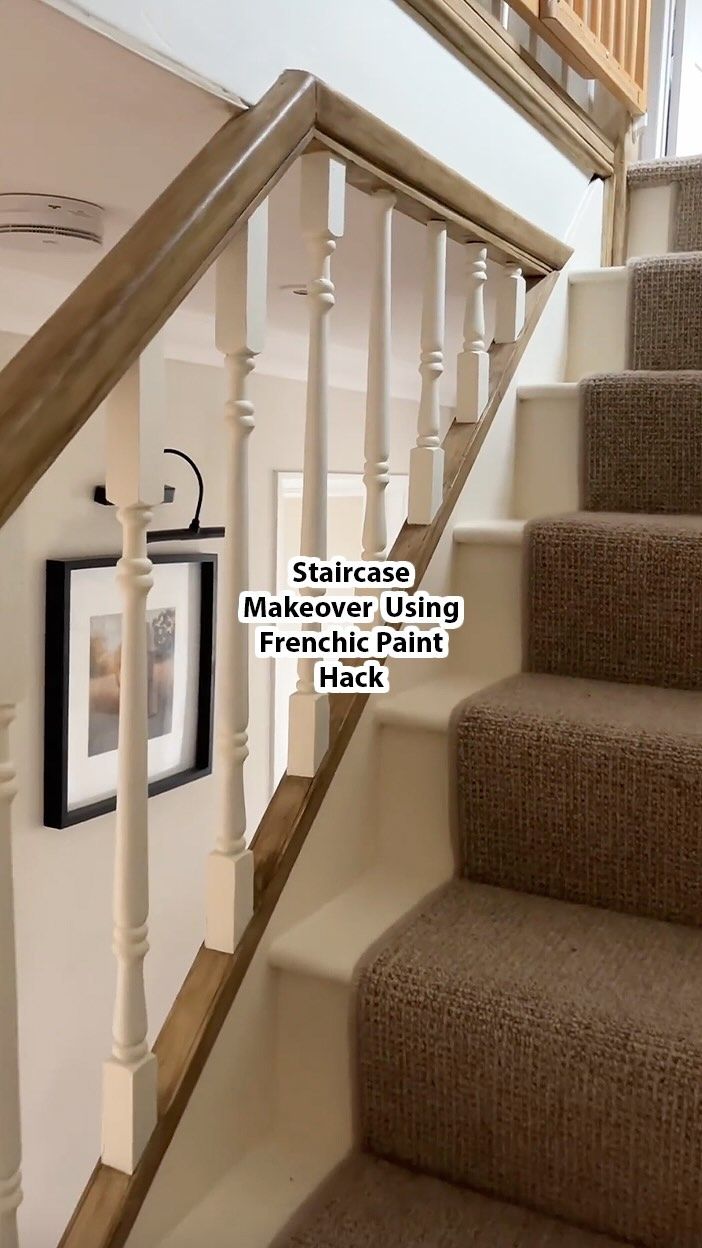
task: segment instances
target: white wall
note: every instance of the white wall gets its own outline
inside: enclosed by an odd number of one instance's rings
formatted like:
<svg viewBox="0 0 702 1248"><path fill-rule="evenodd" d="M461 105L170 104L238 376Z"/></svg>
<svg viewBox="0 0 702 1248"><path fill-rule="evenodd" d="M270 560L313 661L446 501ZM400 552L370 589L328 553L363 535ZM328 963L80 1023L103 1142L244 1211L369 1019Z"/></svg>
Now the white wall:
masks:
<svg viewBox="0 0 702 1248"><path fill-rule="evenodd" d="M46 558L116 553L120 536L114 513L91 502L93 484L103 479L103 419L98 411L26 500L28 614L25 627L30 651L30 686L13 737L21 789L15 807L15 848L25 1200L20 1216L23 1248L46 1248L57 1240L99 1153L100 1064L109 1051L114 974L111 946L111 898L114 815L105 816L61 831L42 826L44 569ZM146 967L151 1038L157 1033L202 939L203 865L213 837L214 781L211 776L150 800L151 948ZM255 586L275 588L275 471L301 468L304 383L266 376L253 380L258 425L251 442L252 495L256 512L252 531L252 566ZM218 368L169 361L169 439L198 459L206 479L205 523L221 523L224 483L221 472L223 376ZM272 664L252 659L251 748L247 780L251 831L268 801ZM358 471L362 464L363 394L333 392L329 460L333 471ZM416 421L416 404L405 400L394 405L391 439L394 470L405 473ZM194 495L187 468L169 459L167 479L176 486L176 501L154 523L170 527L190 520ZM23 339L0 333L0 367ZM202 549L218 550L216 541Z"/></svg>
<svg viewBox="0 0 702 1248"><path fill-rule="evenodd" d="M153 0L48 0L53 6L111 31L119 37L171 59L255 103L286 67L309 70L409 137L510 207L562 238L582 195L589 172L580 170L516 109L483 80L397 0L223 0L198 0L198 4Z"/></svg>

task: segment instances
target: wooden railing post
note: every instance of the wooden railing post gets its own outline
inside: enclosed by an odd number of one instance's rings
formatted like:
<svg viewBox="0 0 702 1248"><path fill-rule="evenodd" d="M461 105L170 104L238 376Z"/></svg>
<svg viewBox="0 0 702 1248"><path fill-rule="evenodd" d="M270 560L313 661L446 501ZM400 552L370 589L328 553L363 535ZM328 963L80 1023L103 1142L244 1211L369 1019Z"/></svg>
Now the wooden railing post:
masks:
<svg viewBox="0 0 702 1248"><path fill-rule="evenodd" d="M156 1059L149 1050L143 962L148 949L148 781L147 596L152 584L152 565L147 555L146 534L153 505L163 501L163 456L166 403L165 368L161 340L156 337L113 390L107 402L107 496L116 506L123 537L123 554L116 568L123 601L118 744L118 764L113 913L113 945L117 966L112 1052L103 1069L102 1159L105 1164L131 1174L156 1124Z"/></svg>
<svg viewBox="0 0 702 1248"><path fill-rule="evenodd" d="M526 300L526 286L521 267L514 264L506 264L500 267L496 291L496 315L494 341L500 344L516 341L524 327Z"/></svg>
<svg viewBox="0 0 702 1248"><path fill-rule="evenodd" d="M12 804L17 791L17 781L11 741L11 727L15 718L17 704L24 697L27 657L25 637L29 609L23 599L27 570L24 560L23 513L20 509L0 531L0 626L2 633L0 652L0 1248L18 1248L17 1212L22 1200L17 981L12 832Z"/></svg>
<svg viewBox="0 0 702 1248"><path fill-rule="evenodd" d="M458 358L456 420L460 423L471 423L479 420L487 402L489 386L489 358L486 348L486 334L484 300L484 286L487 279L487 248L481 243L467 243L465 247L466 265L466 299L464 325L464 347Z"/></svg>
<svg viewBox="0 0 702 1248"><path fill-rule="evenodd" d="M309 347L303 477L301 552L302 556L326 558L327 548L328 319L334 304L334 286L331 276L331 257L343 232L345 201L345 168L342 162L327 152L312 152L302 156L302 230L307 246L310 266L307 293L309 312ZM299 661L297 688L290 700L288 757L288 774L312 777L327 749L329 741L329 700L327 694L314 692L314 659L304 659Z"/></svg>
<svg viewBox="0 0 702 1248"><path fill-rule="evenodd" d="M249 397L249 376L263 347L266 314L267 235L267 201L263 202L216 262L216 346L225 355L227 382L226 419L227 445L225 539L220 560L217 730L219 801L216 843L207 863L206 947L232 954L253 912L253 856L246 846L246 816L244 766L248 753L249 688L249 627L238 619L239 595L249 587L249 490L248 441L255 424L254 407Z"/></svg>
<svg viewBox="0 0 702 1248"><path fill-rule="evenodd" d="M363 478L366 495L362 541L362 558L368 560L384 559L387 546L387 521L385 492L389 482L389 433L391 322L391 272L392 218L395 196L392 192L381 190L374 194L373 203L375 214L372 292L369 325L367 389L364 447L365 459Z"/></svg>
<svg viewBox="0 0 702 1248"><path fill-rule="evenodd" d="M440 444L440 385L443 367L445 312L446 258L447 225L441 221L430 221L426 228L426 251L421 329L421 351L420 360L421 392L418 417L417 443L410 453L408 520L409 524L429 524L442 501L444 460L444 451Z"/></svg>

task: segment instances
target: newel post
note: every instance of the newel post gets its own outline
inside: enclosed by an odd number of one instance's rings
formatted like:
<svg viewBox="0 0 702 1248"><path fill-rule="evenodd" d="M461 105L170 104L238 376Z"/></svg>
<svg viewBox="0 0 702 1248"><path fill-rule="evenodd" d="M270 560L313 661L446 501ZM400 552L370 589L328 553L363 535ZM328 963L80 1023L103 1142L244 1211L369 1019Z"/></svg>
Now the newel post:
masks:
<svg viewBox="0 0 702 1248"><path fill-rule="evenodd" d="M526 286L521 267L516 264L506 264L500 267L496 287L496 312L494 342L502 344L516 341L524 328L526 300Z"/></svg>
<svg viewBox="0 0 702 1248"><path fill-rule="evenodd" d="M482 243L467 243L464 248L466 259L466 299L464 323L464 347L458 358L456 420L460 423L473 423L479 420L487 403L489 382L489 357L486 347L486 333L484 299L484 289L487 278L487 249Z"/></svg>
<svg viewBox="0 0 702 1248"><path fill-rule="evenodd" d="M426 227L426 250L421 328L421 349L420 364L421 388L416 445L410 453L408 520L409 524L429 524L435 516L443 497L444 451L440 444L440 386L443 368L445 313L446 259L447 226L443 221L430 221Z"/></svg>
<svg viewBox="0 0 702 1248"><path fill-rule="evenodd" d="M253 913L254 891L253 853L246 848L246 812L243 769L248 753L249 687L249 627L238 619L239 595L249 587L249 489L248 442L254 427L254 406L249 397L249 376L263 347L266 316L267 237L267 201L263 202L221 255L216 265L216 346L225 356L227 391L225 414L227 444L225 538L220 562L217 731L219 800L216 842L207 862L206 947L232 954Z"/></svg>
<svg viewBox="0 0 702 1248"><path fill-rule="evenodd" d="M334 286L331 276L331 258L344 227L345 191L345 168L342 162L326 152L312 152L302 156L302 230L307 246L309 265L307 296L309 312L309 344L300 555L326 559L327 551L328 327L329 315L334 305ZM297 689L290 699L289 723L288 774L308 777L313 776L329 745L329 699L327 694L314 692L314 659L301 659L298 665Z"/></svg>
<svg viewBox="0 0 702 1248"><path fill-rule="evenodd" d="M367 393L364 446L365 458L363 477L366 495L362 541L362 559L379 561L385 557L387 545L387 512L385 492L389 483L389 416L390 394L392 213L396 197L391 191L382 190L375 193L372 199L375 217L374 226L374 265L369 327Z"/></svg>
<svg viewBox="0 0 702 1248"><path fill-rule="evenodd" d="M0 649L0 1248L18 1248L17 1212L22 1200L17 983L12 834L12 804L17 791L16 771L12 756L11 731L18 701L24 696L26 665L25 641L27 614L25 603L17 601L26 580L26 568L23 563L23 522L21 508L0 531L0 615L3 645Z"/></svg>
<svg viewBox="0 0 702 1248"><path fill-rule="evenodd" d="M113 390L107 402L107 496L115 505L122 530L123 552L116 569L123 602L118 745L118 765L113 904L113 945L117 966L112 1052L103 1069L102 1161L119 1170L132 1173L156 1124L157 1060L149 1050L143 963L148 949L148 781L147 596L152 584L152 565L147 555L146 535L154 505L163 501L164 476L163 459L166 401L165 363L159 338L150 344Z"/></svg>

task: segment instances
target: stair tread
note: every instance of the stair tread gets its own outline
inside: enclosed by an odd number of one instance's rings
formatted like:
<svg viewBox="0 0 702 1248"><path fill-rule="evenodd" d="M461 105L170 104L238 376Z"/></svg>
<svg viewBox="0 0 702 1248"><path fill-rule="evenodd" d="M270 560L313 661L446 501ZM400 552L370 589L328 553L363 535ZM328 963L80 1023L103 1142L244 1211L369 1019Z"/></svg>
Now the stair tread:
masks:
<svg viewBox="0 0 702 1248"><path fill-rule="evenodd" d="M702 933L693 928L481 884L458 878L443 888L393 941L380 958L404 965L408 975L402 990L410 994L414 968L422 975L430 974L439 981L438 992L448 995L473 983L503 998L507 1008L520 1015L528 998L533 1008L600 1023L633 1024L655 1036L691 1045L702 1064Z"/></svg>
<svg viewBox="0 0 702 1248"><path fill-rule="evenodd" d="M532 672L523 672L507 678L471 695L471 706L488 706L497 713L503 712L506 725L515 724L523 717L537 716L569 732L580 726L604 732L650 734L656 737L689 738L702 750L702 692L698 691Z"/></svg>
<svg viewBox="0 0 702 1248"><path fill-rule="evenodd" d="M358 1037L359 1089L365 1148L379 1155L606 1233L658 1245L698 1244L702 1230L702 1134L696 1128L702 1063L702 933L694 929L459 880L447 886L389 942L364 971L359 982Z"/></svg>
<svg viewBox="0 0 702 1248"><path fill-rule="evenodd" d="M529 529L540 526L559 527L564 529L581 528L600 533L604 536L611 534L634 537L642 533L663 541L678 534L697 537L702 536L702 516L695 515L592 511L577 511L568 514L529 521Z"/></svg>
<svg viewBox="0 0 702 1248"><path fill-rule="evenodd" d="M490 1248L612 1248L617 1242L425 1175L418 1174L363 1153L343 1164L277 1241L275 1248L389 1248Z"/></svg>

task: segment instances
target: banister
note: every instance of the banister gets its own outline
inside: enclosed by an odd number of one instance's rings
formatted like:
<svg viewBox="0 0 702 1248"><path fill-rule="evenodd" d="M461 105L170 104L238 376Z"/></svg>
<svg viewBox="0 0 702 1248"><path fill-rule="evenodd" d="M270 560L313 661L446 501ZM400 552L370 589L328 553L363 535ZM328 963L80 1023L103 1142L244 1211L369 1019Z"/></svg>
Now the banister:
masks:
<svg viewBox="0 0 702 1248"><path fill-rule="evenodd" d="M225 124L0 373L0 527L5 522L197 282L236 227L242 224L314 137L343 150L350 159L399 190L398 207L424 218L443 210L453 236L479 238L532 273L542 274L563 266L571 249L513 212L411 142L304 71L286 70L256 105Z"/></svg>
<svg viewBox="0 0 702 1248"><path fill-rule="evenodd" d="M4 523L201 276L236 224L244 220L301 151L312 134L316 108L316 82L310 74L286 70L254 108L228 121L0 373L0 524Z"/></svg>
<svg viewBox="0 0 702 1248"><path fill-rule="evenodd" d="M562 267L571 253L570 248L522 217L442 163L372 114L319 81L318 86L316 132L351 159L357 158L364 167L377 170L385 183L417 200L426 200L429 209L422 217L430 220L438 208L447 219L450 233L464 242L467 232L472 238L489 243L507 257L523 263L528 272L542 275ZM400 199L398 207L415 215Z"/></svg>

